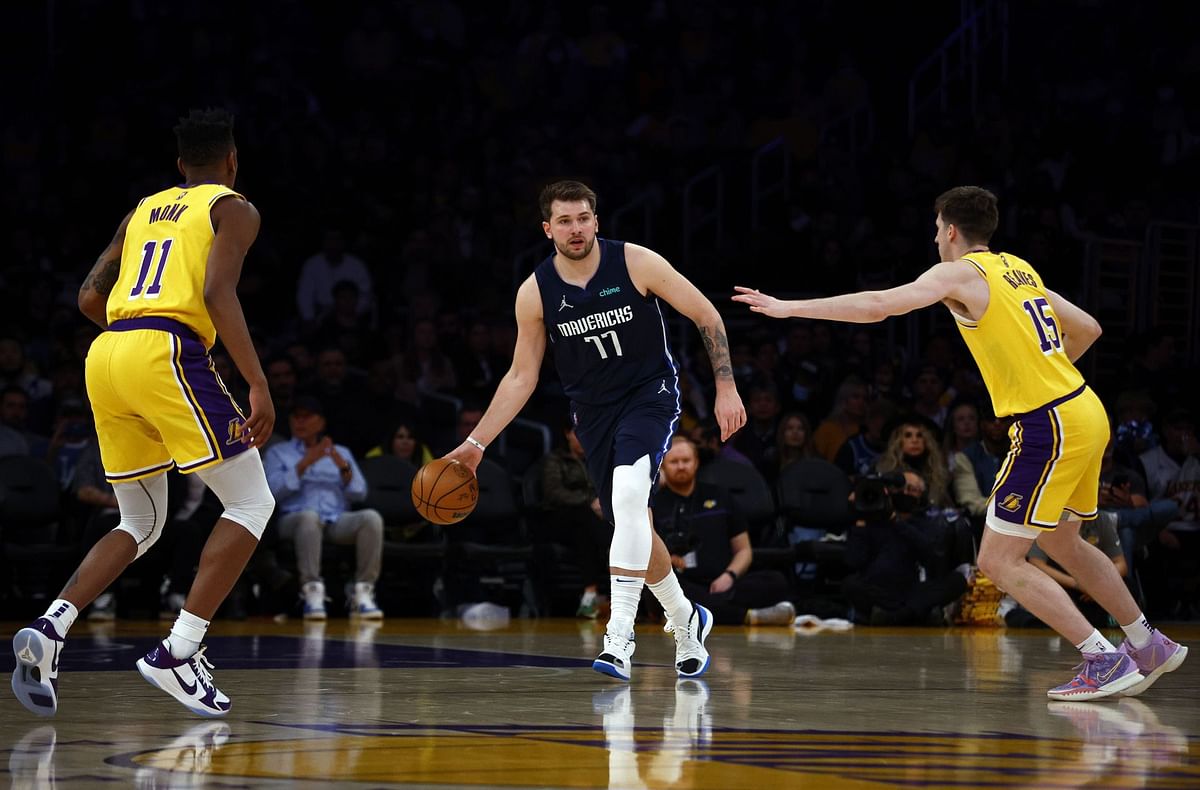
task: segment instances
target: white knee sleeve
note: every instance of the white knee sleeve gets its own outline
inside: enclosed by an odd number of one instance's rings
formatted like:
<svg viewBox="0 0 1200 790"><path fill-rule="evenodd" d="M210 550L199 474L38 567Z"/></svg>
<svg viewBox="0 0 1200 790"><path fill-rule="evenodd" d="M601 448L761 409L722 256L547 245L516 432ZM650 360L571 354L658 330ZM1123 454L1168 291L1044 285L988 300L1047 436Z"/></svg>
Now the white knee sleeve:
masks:
<svg viewBox="0 0 1200 790"><path fill-rule="evenodd" d="M166 519L167 483L165 474L160 474L131 482L113 483L114 492L118 502L121 519L120 523L115 529L131 534L137 545L136 559L142 556L160 537Z"/></svg>
<svg viewBox="0 0 1200 790"><path fill-rule="evenodd" d="M251 448L230 459L196 473L217 496L225 508L222 517L241 525L257 539L261 538L275 505L275 501L268 484L258 448Z"/></svg>
<svg viewBox="0 0 1200 790"><path fill-rule="evenodd" d="M612 493L612 510L614 521L614 532L609 555L610 566L633 571L643 571L648 568L652 543L652 526L649 521L648 506L651 482L650 477L650 460L647 454L631 465L616 467L613 472Z"/></svg>

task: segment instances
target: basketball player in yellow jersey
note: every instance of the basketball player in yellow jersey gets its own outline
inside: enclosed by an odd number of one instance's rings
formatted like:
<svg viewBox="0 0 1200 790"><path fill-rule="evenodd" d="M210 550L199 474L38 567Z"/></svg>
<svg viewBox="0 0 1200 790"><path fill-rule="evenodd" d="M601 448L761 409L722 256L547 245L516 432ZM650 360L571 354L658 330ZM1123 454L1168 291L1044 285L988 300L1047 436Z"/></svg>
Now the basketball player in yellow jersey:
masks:
<svg viewBox="0 0 1200 790"><path fill-rule="evenodd" d="M998 416L1012 416L1011 447L992 491L978 563L983 572L1038 617L1076 645L1085 658L1076 678L1047 692L1052 699L1093 699L1118 693L1136 695L1182 663L1188 651L1149 626L1109 559L1079 536L1080 520L1096 518L1101 458L1110 432L1103 407L1073 364L1101 334L1100 326L1090 315L1046 287L1032 266L1012 254L991 252L988 245L998 223L997 197L980 187L957 187L942 194L935 203L939 263L905 286L820 299L781 301L751 288L737 287L733 299L770 318L797 317L871 323L941 302L948 307L981 372ZM1024 559L1034 540L1122 625L1127 637L1118 650L1090 625L1056 582Z"/></svg>
<svg viewBox="0 0 1200 790"><path fill-rule="evenodd" d="M86 360L86 382L105 470L120 506L121 523L93 547L46 614L14 636L16 664L11 687L21 704L45 717L56 713L58 663L65 636L78 614L160 537L167 514L167 469L198 473L226 507L203 550L194 584L168 637L136 663L145 678L199 715L222 716L230 710L230 699L215 687L202 643L210 621L253 553L274 507L258 449L271 435L274 419L272 401L235 292L245 255L260 228L258 211L233 189L238 163L230 114L220 110L192 111L175 129L184 183L143 199L125 218L79 291L80 311L105 330L92 344ZM250 390L250 416L246 418L226 390L207 353L219 335Z"/></svg>

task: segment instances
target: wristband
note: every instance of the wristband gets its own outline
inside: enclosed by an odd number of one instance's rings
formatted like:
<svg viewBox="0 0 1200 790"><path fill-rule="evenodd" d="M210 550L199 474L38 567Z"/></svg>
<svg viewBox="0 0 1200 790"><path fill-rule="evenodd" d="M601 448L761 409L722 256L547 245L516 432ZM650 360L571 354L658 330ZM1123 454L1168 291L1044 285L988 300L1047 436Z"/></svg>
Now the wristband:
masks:
<svg viewBox="0 0 1200 790"><path fill-rule="evenodd" d="M467 436L465 441L478 449L482 452L486 451L486 446L471 436Z"/></svg>
<svg viewBox="0 0 1200 790"><path fill-rule="evenodd" d="M731 569L727 569L723 573L730 575L733 580L737 581L738 577L737 573Z"/></svg>

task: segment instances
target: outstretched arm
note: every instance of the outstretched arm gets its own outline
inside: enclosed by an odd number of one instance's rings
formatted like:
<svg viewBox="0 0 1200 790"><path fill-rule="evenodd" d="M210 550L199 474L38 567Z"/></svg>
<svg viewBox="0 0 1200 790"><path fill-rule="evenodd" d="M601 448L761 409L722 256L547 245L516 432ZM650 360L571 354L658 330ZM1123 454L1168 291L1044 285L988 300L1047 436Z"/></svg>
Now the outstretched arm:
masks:
<svg viewBox="0 0 1200 790"><path fill-rule="evenodd" d="M1064 350L1072 363L1078 360L1100 336L1102 331L1100 324L1088 313L1053 291L1045 289L1055 316L1059 319Z"/></svg>
<svg viewBox="0 0 1200 790"><path fill-rule="evenodd" d="M531 275L520 287L516 300L516 315L518 331L513 360L509 370L500 382L488 408L470 436L486 447L516 416L532 394L537 383L546 343L546 332L542 320L541 298L535 277ZM444 457L460 461L474 472L483 456L483 450L465 440L461 445Z"/></svg>
<svg viewBox="0 0 1200 790"><path fill-rule="evenodd" d="M133 212L131 210L121 222L113 238L99 257L82 284L78 296L78 307L84 315L102 329L107 329L106 306L108 297L118 279L126 229Z"/></svg>
<svg viewBox="0 0 1200 790"><path fill-rule="evenodd" d="M714 413L725 441L745 424L746 414L734 381L728 340L722 318L713 304L688 280L677 271L661 256L646 248L631 244L626 244L626 260L634 285L662 298L680 313L693 321L698 329L713 368L717 391Z"/></svg>
<svg viewBox="0 0 1200 790"><path fill-rule="evenodd" d="M212 208L210 214L215 233L207 264L204 287L205 304L217 333L239 372L250 388L249 396L251 413L244 427L245 439L252 447L262 447L271 436L275 416L264 373L249 332L236 291L246 253L256 238L260 225L260 214L250 202L235 196L221 198Z"/></svg>
<svg viewBox="0 0 1200 790"><path fill-rule="evenodd" d="M983 283L973 269L956 262L943 262L935 265L908 284L885 290L860 292L825 298L787 301L777 299L754 289L738 286L733 300L748 305L752 311L776 318L797 317L859 323L875 323L892 316L902 315L949 298L965 301L961 292L966 286Z"/></svg>

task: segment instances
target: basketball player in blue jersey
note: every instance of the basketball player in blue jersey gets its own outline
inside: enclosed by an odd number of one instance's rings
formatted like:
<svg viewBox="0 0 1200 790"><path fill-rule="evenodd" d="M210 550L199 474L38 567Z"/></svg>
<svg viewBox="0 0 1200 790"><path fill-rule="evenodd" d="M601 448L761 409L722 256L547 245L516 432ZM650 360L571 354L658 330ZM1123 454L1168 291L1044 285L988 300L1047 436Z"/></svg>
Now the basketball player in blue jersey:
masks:
<svg viewBox="0 0 1200 790"><path fill-rule="evenodd" d="M680 396L676 365L668 344L659 298L696 323L713 366L717 388L715 414L725 440L745 424L745 411L735 387L723 322L713 304L659 254L634 244L597 238L596 194L582 182L560 181L545 187L540 198L544 232L556 249L521 286L516 297L517 341L513 361L478 426L462 445L447 456L476 469L488 444L508 425L532 395L548 340L553 350L556 368L571 403L571 417L605 516L615 527L610 549L611 613L602 651L592 668L619 679L630 680L634 647L634 621L643 586L648 586L665 609L675 632L677 673L685 678L702 675L710 661L704 642L713 624L710 611L687 600L674 574L667 549L652 527L648 510L651 489L680 415Z"/></svg>
<svg viewBox="0 0 1200 790"><path fill-rule="evenodd" d="M941 261L911 283L887 290L786 302L742 286L733 298L763 315L871 323L941 302L948 307L989 391L998 417L1012 416L1011 447L991 492L978 565L990 579L1083 652L1083 662L1074 679L1047 692L1052 700L1088 700L1117 694L1136 695L1182 664L1188 651L1149 625L1109 558L1079 536L1080 522L1096 518L1101 460L1109 435L1109 422L1102 405L1073 364L1102 333L1099 324L1090 315L1044 285L1040 275L1027 262L1010 253L991 252L988 244L998 224L997 198L980 187L956 187L936 199L936 242ZM1118 650L1085 619L1058 583L1025 559L1033 540L1080 583L1080 587L1118 621L1127 637Z"/></svg>
<svg viewBox="0 0 1200 790"><path fill-rule="evenodd" d="M122 517L119 525L94 546L44 616L17 633L13 642L16 663L11 686L20 703L39 716L56 713L58 663L64 640L77 615L159 538L167 515L167 469L199 474L226 507L204 547L193 586L168 637L136 663L141 675L197 714L218 717L229 712L231 701L214 684L202 642L210 621L255 549L275 505L258 451L271 435L274 419L272 400L236 294L244 257L260 229L257 209L233 189L238 163L230 114L220 110L194 111L175 128L183 183L145 198L127 216L85 280L78 297L81 311L104 330L88 349L86 381L107 480L112 483ZM249 387L250 415L245 417L224 386L208 353L218 335Z"/></svg>

